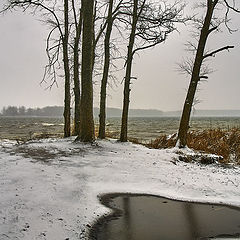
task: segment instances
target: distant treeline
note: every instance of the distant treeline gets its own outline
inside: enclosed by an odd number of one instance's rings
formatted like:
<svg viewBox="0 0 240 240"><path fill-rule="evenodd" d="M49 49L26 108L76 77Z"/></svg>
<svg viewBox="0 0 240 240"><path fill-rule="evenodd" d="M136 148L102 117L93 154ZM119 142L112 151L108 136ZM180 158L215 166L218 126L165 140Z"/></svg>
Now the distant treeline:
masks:
<svg viewBox="0 0 240 240"><path fill-rule="evenodd" d="M3 107L1 115L4 116L49 116L62 117L63 115L64 108L61 106L49 106L42 108L27 108L23 106L18 107L14 106ZM149 109L130 109L129 114L130 117L158 117L162 116L163 112L159 110ZM122 111L121 109L115 108L107 108L107 117L121 117ZM99 108L94 108L94 117L97 118L99 114Z"/></svg>
<svg viewBox="0 0 240 240"><path fill-rule="evenodd" d="M23 106L18 107L14 106L10 106L6 107L3 107L1 114L3 116L62 116L63 114L63 107L61 106L49 106L42 108L27 108Z"/></svg>
<svg viewBox="0 0 240 240"><path fill-rule="evenodd" d="M49 106L41 108L27 108L23 106L19 107L13 106L9 106L2 109L1 116L37 116L62 117L64 109L62 106ZM164 112L159 110L151 109L129 109L129 117L179 117L182 111L168 111ZM193 117L240 117L240 110L197 110L193 113ZM108 118L115 117L121 118L122 110L118 108L106 108L106 115ZM99 108L94 108L94 117L98 119L99 113Z"/></svg>

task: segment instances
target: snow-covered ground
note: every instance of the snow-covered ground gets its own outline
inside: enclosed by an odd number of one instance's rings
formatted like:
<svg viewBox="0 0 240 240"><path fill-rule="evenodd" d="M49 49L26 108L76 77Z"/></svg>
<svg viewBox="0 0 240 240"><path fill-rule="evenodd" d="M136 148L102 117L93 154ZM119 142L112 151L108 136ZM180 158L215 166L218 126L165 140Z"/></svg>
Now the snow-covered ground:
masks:
<svg viewBox="0 0 240 240"><path fill-rule="evenodd" d="M211 165L207 166L196 164L189 164L175 160L178 156L172 149L166 150L158 150L148 149L143 146L126 143L120 143L113 140L98 141L92 145L73 142L73 138L67 139L48 139L30 142L20 145L7 141L0 141L0 240L15 240L19 239L30 240L65 240L86 239L89 228L95 219L104 214L108 214L110 210L99 203L97 196L102 193L119 192L146 193L177 199L200 202L222 203L231 205L240 206L240 168L227 168Z"/></svg>

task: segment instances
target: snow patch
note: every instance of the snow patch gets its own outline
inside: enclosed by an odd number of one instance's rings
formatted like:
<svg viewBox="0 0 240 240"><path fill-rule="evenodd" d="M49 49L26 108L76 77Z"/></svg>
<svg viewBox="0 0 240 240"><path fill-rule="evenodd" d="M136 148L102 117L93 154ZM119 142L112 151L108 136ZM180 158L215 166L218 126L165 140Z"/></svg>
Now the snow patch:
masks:
<svg viewBox="0 0 240 240"><path fill-rule="evenodd" d="M27 240L38 239L72 239L87 239L89 226L99 217L111 211L100 204L97 196L112 192L153 194L174 199L199 202L220 203L236 206L240 206L240 168L225 168L213 165L205 165L175 161L179 156L175 148L162 150L152 149L130 143L120 143L113 139L97 141L93 144L74 143L74 138L66 139L47 139L31 141L23 144L5 140L0 142L0 239L23 239ZM187 153L192 153L192 149L186 149Z"/></svg>

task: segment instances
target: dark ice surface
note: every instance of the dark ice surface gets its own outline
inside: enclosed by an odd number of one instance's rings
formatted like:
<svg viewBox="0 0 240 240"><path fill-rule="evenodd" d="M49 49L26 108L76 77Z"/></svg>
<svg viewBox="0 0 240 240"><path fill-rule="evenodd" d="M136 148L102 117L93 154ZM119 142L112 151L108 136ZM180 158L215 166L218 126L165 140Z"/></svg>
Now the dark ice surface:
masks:
<svg viewBox="0 0 240 240"><path fill-rule="evenodd" d="M179 201L171 200L155 196L145 195L121 194L108 194L101 197L100 202L114 210L113 214L100 218L91 229L91 239L106 240L181 240L204 239L240 239L240 208L219 205L205 204Z"/></svg>

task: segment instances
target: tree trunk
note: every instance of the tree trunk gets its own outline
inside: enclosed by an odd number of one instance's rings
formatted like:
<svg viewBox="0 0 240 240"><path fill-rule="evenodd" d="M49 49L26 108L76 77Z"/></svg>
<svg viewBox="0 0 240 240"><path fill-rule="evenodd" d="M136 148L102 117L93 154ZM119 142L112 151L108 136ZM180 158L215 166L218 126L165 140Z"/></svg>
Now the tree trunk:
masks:
<svg viewBox="0 0 240 240"><path fill-rule="evenodd" d="M76 36L74 42L74 90L75 102L74 121L74 135L78 135L80 132L80 89L79 70L79 45L81 33L82 23L82 12L80 12L80 16L78 24L76 24Z"/></svg>
<svg viewBox="0 0 240 240"><path fill-rule="evenodd" d="M133 50L135 38L136 27L138 19L138 12L137 14L138 6L138 0L134 0L133 12L132 21L131 32L129 40L128 51L127 55L126 68L125 78L124 85L124 98L123 103L122 120L120 137L120 141L122 142L126 142L127 140L128 120L128 116L130 97L130 89L131 75L133 56Z"/></svg>
<svg viewBox="0 0 240 240"><path fill-rule="evenodd" d="M93 96L92 69L93 39L93 12L94 0L82 0L83 20L83 29L82 52L82 57L81 80L81 102L80 107L81 111L80 120L80 133L77 139L84 142L91 142L95 139L94 132L93 108Z"/></svg>
<svg viewBox="0 0 240 240"><path fill-rule="evenodd" d="M205 17L203 26L201 32L198 45L195 59L193 67L193 70L190 83L188 90L188 91L184 105L179 127L178 136L177 147L183 148L186 147L187 143L187 133L189 128L189 124L192 107L197 87L200 77L201 66L203 61L205 47L210 32L209 31L213 14L214 9L217 3L217 1L208 0L207 8L207 12Z"/></svg>
<svg viewBox="0 0 240 240"><path fill-rule="evenodd" d="M100 103L99 125L99 136L97 136L101 139L104 139L105 137L106 114L106 93L108 77L110 62L110 41L112 29L113 22L112 15L113 4L113 0L109 0L108 19L107 18L108 23L106 33L104 44L105 57L104 62L104 68L103 75L101 83Z"/></svg>
<svg viewBox="0 0 240 240"><path fill-rule="evenodd" d="M70 101L71 103L70 86L70 71L69 66L68 47L69 32L68 9L68 0L64 0L64 26L65 30L64 37L62 40L63 44L63 59L64 63L65 81L65 91L64 110L64 137L69 137L71 133L71 123L70 118L71 114Z"/></svg>

